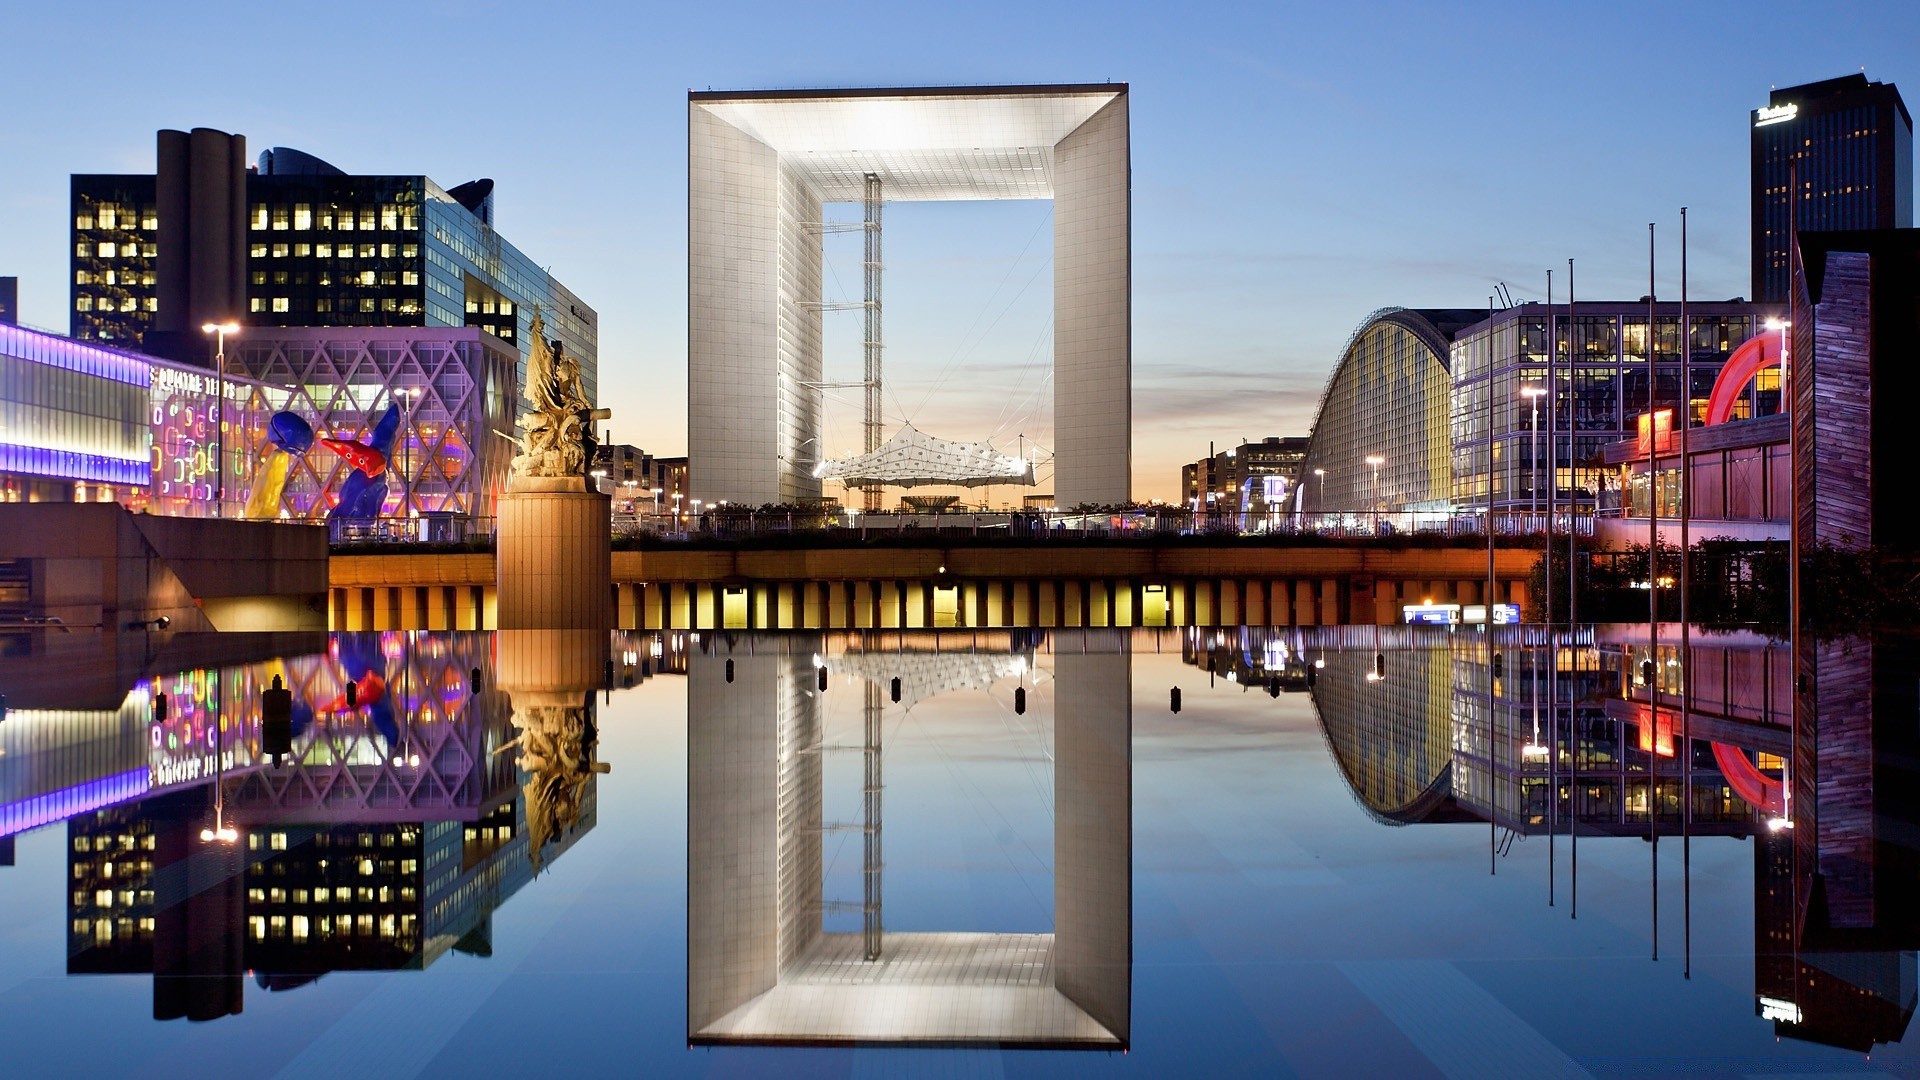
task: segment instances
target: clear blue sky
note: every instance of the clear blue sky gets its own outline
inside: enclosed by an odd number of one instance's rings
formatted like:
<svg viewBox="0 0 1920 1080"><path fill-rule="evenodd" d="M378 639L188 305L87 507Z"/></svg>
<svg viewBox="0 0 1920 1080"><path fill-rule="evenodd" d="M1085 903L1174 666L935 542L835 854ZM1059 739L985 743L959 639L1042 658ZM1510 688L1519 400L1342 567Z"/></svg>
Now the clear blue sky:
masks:
<svg viewBox="0 0 1920 1080"><path fill-rule="evenodd" d="M1135 493L1171 496L1179 467L1215 441L1307 432L1318 392L1347 333L1376 306L1478 306L1501 279L1522 299L1541 292L1545 270L1577 257L1582 296L1636 297L1645 292L1645 223L1662 223L1662 293L1677 291L1677 207L1691 206L1692 295L1719 298L1747 294L1747 114L1770 88L1858 71L1920 97L1920 4L882 4L344 3L332 5L98 3L7 5L6 148L0 173L0 274L19 274L26 321L64 329L68 173L152 170L155 129L206 125L247 134L250 148L295 145L357 172L424 172L446 184L493 176L501 232L602 312L601 387L618 438L667 454L685 448L685 90L711 88L1125 81L1131 83L1135 218ZM1050 438L1045 356L1050 248L1045 203L904 206L891 213L887 238L890 411L946 437ZM858 371L852 325L830 329L829 374ZM828 443L857 438L851 411L837 410Z"/></svg>

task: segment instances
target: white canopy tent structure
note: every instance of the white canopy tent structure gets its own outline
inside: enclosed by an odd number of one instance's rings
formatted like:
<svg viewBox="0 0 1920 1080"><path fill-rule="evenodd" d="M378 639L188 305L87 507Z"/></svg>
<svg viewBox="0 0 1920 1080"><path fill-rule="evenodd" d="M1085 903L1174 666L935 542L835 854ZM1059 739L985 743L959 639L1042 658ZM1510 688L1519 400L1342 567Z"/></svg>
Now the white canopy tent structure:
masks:
<svg viewBox="0 0 1920 1080"><path fill-rule="evenodd" d="M840 481L850 489L887 486L908 487L932 485L973 487L1001 484L1031 485L1035 483L1034 462L1024 457L1004 455L986 442L966 442L934 438L906 424L875 452L819 463L814 470L815 479Z"/></svg>

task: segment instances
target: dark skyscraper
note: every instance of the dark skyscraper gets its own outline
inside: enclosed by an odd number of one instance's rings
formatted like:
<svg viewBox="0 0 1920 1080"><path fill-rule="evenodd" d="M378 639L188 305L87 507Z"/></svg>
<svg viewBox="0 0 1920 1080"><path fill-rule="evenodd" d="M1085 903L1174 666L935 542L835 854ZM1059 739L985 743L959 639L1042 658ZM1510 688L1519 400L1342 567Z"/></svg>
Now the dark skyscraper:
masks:
<svg viewBox="0 0 1920 1080"><path fill-rule="evenodd" d="M1775 303L1787 301L1790 268L1788 256L1792 231L1787 214L1789 179L1796 167L1799 187L1798 224L1801 231L1877 229L1912 226L1912 120L1896 87L1858 74L1772 91L1767 106L1751 112L1752 289L1755 301Z"/></svg>

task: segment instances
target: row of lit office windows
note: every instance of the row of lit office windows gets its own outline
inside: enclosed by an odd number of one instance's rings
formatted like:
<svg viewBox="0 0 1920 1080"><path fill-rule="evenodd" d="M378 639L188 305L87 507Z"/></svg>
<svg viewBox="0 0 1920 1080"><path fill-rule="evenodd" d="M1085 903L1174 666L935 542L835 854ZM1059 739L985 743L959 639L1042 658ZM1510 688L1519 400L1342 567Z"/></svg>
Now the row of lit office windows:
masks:
<svg viewBox="0 0 1920 1080"><path fill-rule="evenodd" d="M74 891L72 899L74 908L78 910L88 908L90 900L92 907L102 910L112 910L117 905L123 908L142 906L150 907L154 903L155 895L153 889L123 890L102 889L91 891L82 889Z"/></svg>
<svg viewBox="0 0 1920 1080"><path fill-rule="evenodd" d="M315 206L309 203L271 205L257 204L250 209L250 227L252 231L299 231L322 230L351 231L416 231L420 228L419 207L411 205L367 205L352 207Z"/></svg>
<svg viewBox="0 0 1920 1080"><path fill-rule="evenodd" d="M96 284L152 287L157 285L157 273L152 270L131 270L119 271L112 269L101 271L93 271L82 269L75 272L75 284L82 285Z"/></svg>
<svg viewBox="0 0 1920 1080"><path fill-rule="evenodd" d="M421 314L422 306L417 299L388 297L380 298L338 299L330 297L314 299L312 310L318 313L386 313L412 316ZM249 312L254 313L291 313L293 308L291 297L259 297L249 297Z"/></svg>
<svg viewBox="0 0 1920 1080"><path fill-rule="evenodd" d="M140 311L157 312L157 297L151 295L142 297L132 296L115 297L82 295L74 298L74 309L79 312L136 312Z"/></svg>
<svg viewBox="0 0 1920 1080"><path fill-rule="evenodd" d="M295 904L354 903L392 903L396 897L403 902L415 901L417 894L413 886L401 886L397 892L393 886L384 885L377 888L369 886L349 887L323 887L289 889L278 887L267 889L255 887L248 890L248 900L253 903ZM417 869L417 863L411 859L402 863L402 872L411 876Z"/></svg>
<svg viewBox="0 0 1920 1080"><path fill-rule="evenodd" d="M73 920L72 929L74 935L84 937L91 934L96 944L104 946L112 942L117 937L127 940L152 937L155 929L155 920L151 917L132 918L121 917L117 919L103 918L92 920L78 918Z"/></svg>
<svg viewBox="0 0 1920 1080"><path fill-rule="evenodd" d="M77 880L96 875L104 879L111 879L118 873L122 878L143 876L153 873L153 864L150 859L124 860L117 863L110 858L96 866L88 861L76 861L73 866L73 877Z"/></svg>
<svg viewBox="0 0 1920 1080"><path fill-rule="evenodd" d="M331 269L322 269L315 275L306 272L272 271L251 271L249 280L251 285L307 285L315 276L320 286L340 285L383 286L416 286L421 282L417 271L372 270L368 269L356 271L349 270L337 272Z"/></svg>
<svg viewBox="0 0 1920 1080"><path fill-rule="evenodd" d="M157 242L149 242L79 241L75 247L75 256L82 258L157 258Z"/></svg>
<svg viewBox="0 0 1920 1080"><path fill-rule="evenodd" d="M307 258L311 257L332 258L372 257L414 259L419 257L418 244L372 243L293 243L254 243L249 246L249 258Z"/></svg>
<svg viewBox="0 0 1920 1080"><path fill-rule="evenodd" d="M74 226L77 230L108 229L128 229L157 230L157 212L155 206L141 206L137 211L131 207L122 208L117 202L98 202L91 210L78 212L75 216Z"/></svg>
<svg viewBox="0 0 1920 1080"><path fill-rule="evenodd" d="M97 851L101 852L141 850L151 851L155 849L155 837L151 834L137 836L130 834L119 834L115 836L104 835L96 837L82 835L73 837L72 846L75 852Z"/></svg>
<svg viewBox="0 0 1920 1080"><path fill-rule="evenodd" d="M341 914L330 919L324 916L311 919L304 915L250 916L249 931L254 941L290 937L295 941L306 941L310 936L357 937L373 937L376 932L382 938L413 937L418 917L411 914L399 916L388 914L376 918L370 914L351 915Z"/></svg>

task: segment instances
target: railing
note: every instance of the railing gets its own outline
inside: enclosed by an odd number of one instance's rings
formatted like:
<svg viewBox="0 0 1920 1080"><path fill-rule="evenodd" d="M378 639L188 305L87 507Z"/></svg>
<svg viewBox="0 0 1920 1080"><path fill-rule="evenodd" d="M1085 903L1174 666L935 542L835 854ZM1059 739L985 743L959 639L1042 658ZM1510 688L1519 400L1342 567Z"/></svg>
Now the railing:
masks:
<svg viewBox="0 0 1920 1080"><path fill-rule="evenodd" d="M939 512L885 511L720 511L613 514L611 525L615 540L667 542L731 541L759 538L806 537L904 542L919 538L1046 541L1053 540L1142 540L1154 537L1194 536L1228 538L1286 537L1340 539L1411 537L1464 537L1484 535L1484 514L1454 514L1427 512L1227 513L1166 508L1099 513L1058 511ZM497 525L495 517L450 517L329 521L329 541L336 547L404 545L484 545L492 543ZM1527 537L1544 535L1548 515L1518 511L1493 514L1495 536ZM1592 536L1592 516L1554 514L1553 531L1559 537L1572 527L1582 536Z"/></svg>
<svg viewBox="0 0 1920 1080"><path fill-rule="evenodd" d="M616 515L614 535L672 540L723 539L826 533L870 539L929 535L1040 540L1095 538L1124 539L1169 536L1378 538L1396 536L1483 536L1485 515L1424 512L1230 513L1165 508L1106 512L1026 511L924 513L909 511L705 511L701 513ZM1495 536L1544 535L1547 513L1497 512L1492 516ZM1553 514L1553 531L1562 536L1570 526L1586 537L1593 532L1589 515Z"/></svg>

